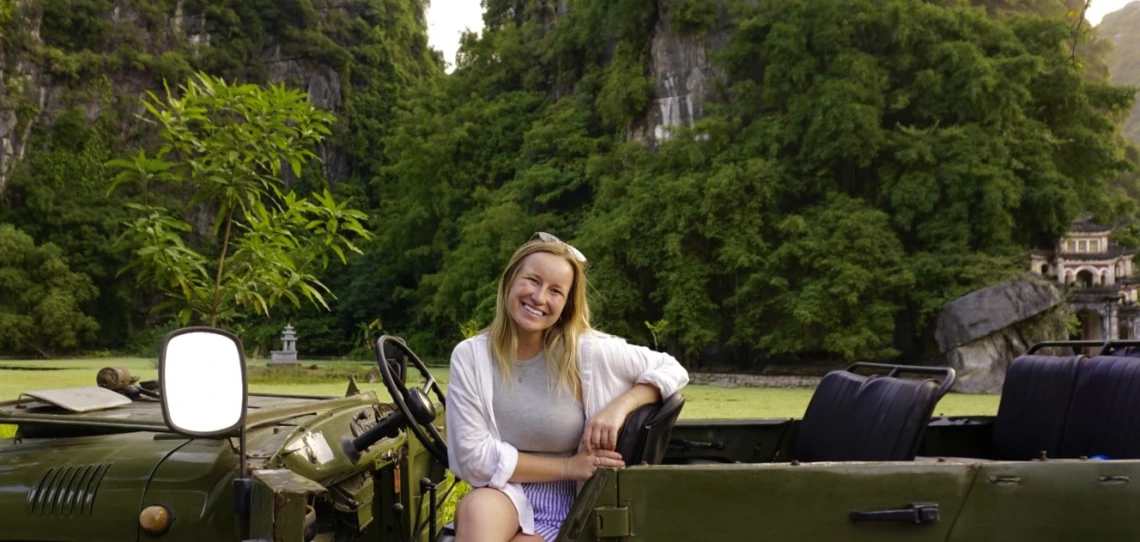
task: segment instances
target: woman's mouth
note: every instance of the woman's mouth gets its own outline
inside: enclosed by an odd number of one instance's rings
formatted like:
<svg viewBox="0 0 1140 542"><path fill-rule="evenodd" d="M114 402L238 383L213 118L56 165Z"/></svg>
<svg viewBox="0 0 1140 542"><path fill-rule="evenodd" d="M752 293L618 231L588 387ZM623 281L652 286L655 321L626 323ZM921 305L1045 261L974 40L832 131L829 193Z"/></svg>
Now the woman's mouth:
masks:
<svg viewBox="0 0 1140 542"><path fill-rule="evenodd" d="M545 317L546 315L545 313L534 308L524 303L523 302L522 306L525 311L530 314L537 317Z"/></svg>

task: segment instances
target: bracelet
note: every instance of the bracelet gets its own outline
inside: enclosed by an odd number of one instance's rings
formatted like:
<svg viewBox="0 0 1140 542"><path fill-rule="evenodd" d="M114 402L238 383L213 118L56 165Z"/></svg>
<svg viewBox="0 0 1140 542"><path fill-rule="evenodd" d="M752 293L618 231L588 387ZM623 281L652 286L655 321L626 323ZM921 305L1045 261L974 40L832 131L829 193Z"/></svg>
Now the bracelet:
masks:
<svg viewBox="0 0 1140 542"><path fill-rule="evenodd" d="M563 477L565 479L569 479L568 468L568 464L569 458L564 458L562 468L563 473L562 471Z"/></svg>

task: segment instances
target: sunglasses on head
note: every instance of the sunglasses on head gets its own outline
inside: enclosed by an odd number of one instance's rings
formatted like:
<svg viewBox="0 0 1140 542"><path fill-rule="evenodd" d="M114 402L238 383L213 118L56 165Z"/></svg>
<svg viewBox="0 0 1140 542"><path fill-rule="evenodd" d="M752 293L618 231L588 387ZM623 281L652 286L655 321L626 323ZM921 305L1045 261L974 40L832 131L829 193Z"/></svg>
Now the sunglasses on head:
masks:
<svg viewBox="0 0 1140 542"><path fill-rule="evenodd" d="M537 232L532 236L531 240L539 240L545 242L562 244L562 245L566 246L572 257L584 264L587 260L583 253L577 249L553 235L545 232Z"/></svg>

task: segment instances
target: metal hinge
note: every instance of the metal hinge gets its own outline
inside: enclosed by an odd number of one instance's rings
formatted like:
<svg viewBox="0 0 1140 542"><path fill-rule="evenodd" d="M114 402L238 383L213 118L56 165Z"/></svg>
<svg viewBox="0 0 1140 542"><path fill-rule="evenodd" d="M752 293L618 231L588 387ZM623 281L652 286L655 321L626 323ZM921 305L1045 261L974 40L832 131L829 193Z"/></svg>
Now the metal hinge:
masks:
<svg viewBox="0 0 1140 542"><path fill-rule="evenodd" d="M629 509L626 507L603 507L594 509L596 532L596 536L600 538L626 537L631 536L629 514Z"/></svg>

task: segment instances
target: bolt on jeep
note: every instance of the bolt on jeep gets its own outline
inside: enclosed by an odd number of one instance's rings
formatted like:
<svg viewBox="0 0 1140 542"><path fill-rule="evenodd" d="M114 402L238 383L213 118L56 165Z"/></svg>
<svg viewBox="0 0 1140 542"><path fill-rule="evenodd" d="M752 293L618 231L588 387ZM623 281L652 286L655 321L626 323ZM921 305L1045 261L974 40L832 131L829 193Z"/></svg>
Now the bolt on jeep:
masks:
<svg viewBox="0 0 1140 542"><path fill-rule="evenodd" d="M1128 358L1129 344L1098 343L1098 355L1022 356L1010 364L997 416L931 417L936 405L956 378L951 369L863 363L824 376L801 419L677 420L685 399L678 394L632 413L617 446L630 467L601 470L582 487L557 540L988 541L1140 540L1140 359ZM383 404L373 392L334 398L247 394L244 355L236 336L216 329L190 328L171 333L162 343L158 382L137 382L114 368L99 372L100 387L31 391L0 405L0 423L18 425L17 436L0 444L0 540L167 541L428 541L449 539L453 532L438 510L459 485L448 475L444 421L445 393L419 358L401 340L382 336L377 346L379 371L393 402ZM407 386L408 363L423 377L423 385ZM1091 343L1050 344L1085 353Z"/></svg>

